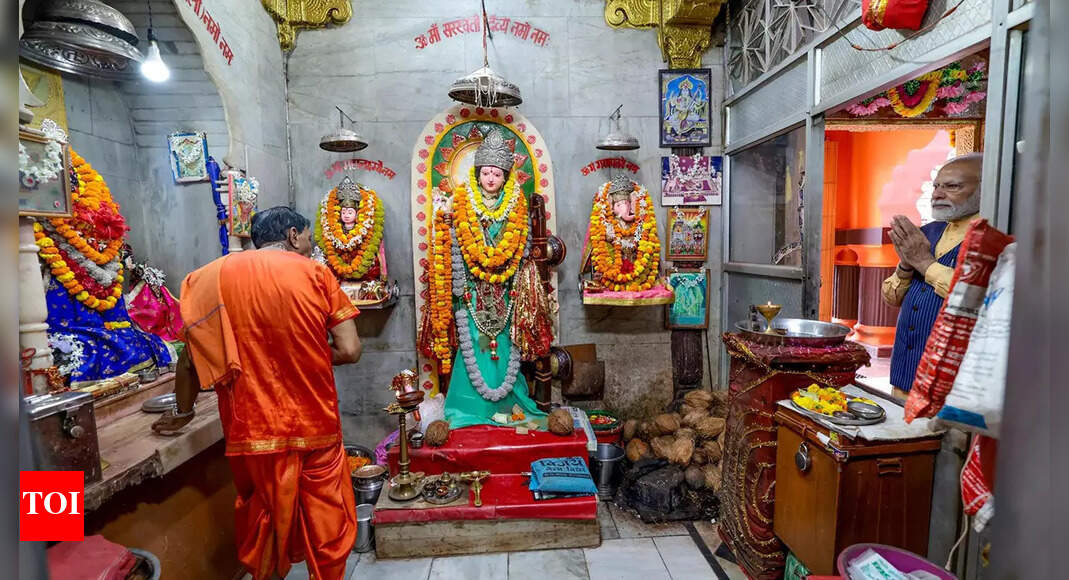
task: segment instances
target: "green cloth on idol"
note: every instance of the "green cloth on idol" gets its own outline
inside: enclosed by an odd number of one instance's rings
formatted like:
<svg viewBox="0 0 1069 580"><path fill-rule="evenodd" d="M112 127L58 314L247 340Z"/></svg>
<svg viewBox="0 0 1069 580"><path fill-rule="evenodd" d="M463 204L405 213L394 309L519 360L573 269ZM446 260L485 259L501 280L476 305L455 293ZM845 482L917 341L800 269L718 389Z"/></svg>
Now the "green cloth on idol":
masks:
<svg viewBox="0 0 1069 580"><path fill-rule="evenodd" d="M510 394L496 402L486 400L476 390L468 375L463 358L458 349L454 362L453 369L445 402L445 417L453 429L474 425L501 425L492 421L491 417L496 413L511 415L514 403L524 410L526 419L515 424L525 424L532 420L544 425L546 415L538 410L536 403L529 396L526 382L522 372L518 374L513 390ZM507 329L499 335L497 351L500 360L490 360L489 339L479 334L473 320L468 316L468 325L473 338L476 361L483 378L491 389L496 389L501 385L507 372L509 355L514 346L509 338Z"/></svg>
<svg viewBox="0 0 1069 580"><path fill-rule="evenodd" d="M492 421L491 417L496 413L511 415L513 405L519 405L526 415L525 420L512 424L524 424L535 420L544 429L546 415L538 410L536 403L529 396L526 381L522 373L518 374L512 392L497 402L485 400L475 388L469 376L459 346L454 357L453 367L445 402L445 418L453 429L475 425L501 425ZM489 344L490 339L479 332L469 312L468 325L474 348L477 365L484 380L490 389L498 389L506 376L511 349L515 348L509 337L510 324L498 335L497 362L491 359ZM496 240L505 223L499 221L488 228L489 237ZM460 308L466 308L463 301L454 297L453 312Z"/></svg>

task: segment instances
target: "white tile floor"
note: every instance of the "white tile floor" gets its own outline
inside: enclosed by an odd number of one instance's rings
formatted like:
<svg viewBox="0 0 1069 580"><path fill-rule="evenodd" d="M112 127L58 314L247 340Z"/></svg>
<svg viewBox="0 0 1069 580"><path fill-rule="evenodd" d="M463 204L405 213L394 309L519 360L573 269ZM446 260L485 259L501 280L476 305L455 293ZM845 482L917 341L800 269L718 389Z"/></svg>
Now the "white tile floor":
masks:
<svg viewBox="0 0 1069 580"><path fill-rule="evenodd" d="M603 543L597 548L552 550L433 558L377 561L374 554L352 554L347 564L347 578L351 580L378 579L429 580L519 580L550 578L557 580L707 580L746 580L738 566L717 557L719 573L709 564L684 524L680 523L649 525L614 505L603 503L598 506ZM715 553L720 544L715 524L695 521L694 525L710 553ZM286 580L303 580L309 578L305 565L295 564Z"/></svg>

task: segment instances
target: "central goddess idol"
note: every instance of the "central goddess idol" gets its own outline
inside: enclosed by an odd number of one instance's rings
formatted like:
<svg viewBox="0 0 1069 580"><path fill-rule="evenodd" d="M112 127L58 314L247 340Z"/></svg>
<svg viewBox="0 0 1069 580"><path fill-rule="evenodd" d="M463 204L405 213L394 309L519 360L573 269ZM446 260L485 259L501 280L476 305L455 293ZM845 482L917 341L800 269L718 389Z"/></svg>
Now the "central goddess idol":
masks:
<svg viewBox="0 0 1069 580"><path fill-rule="evenodd" d="M531 253L531 228L527 200L513 172L515 157L498 128L490 129L474 154L474 164L467 183L454 186L451 197L436 193L429 305L421 334L421 347L426 355L438 361L440 375L450 374L445 403L445 417L452 429L481 424L523 424L533 421L544 425L544 415L529 395L527 382L520 370L521 362L547 355L553 336L548 300Z"/></svg>

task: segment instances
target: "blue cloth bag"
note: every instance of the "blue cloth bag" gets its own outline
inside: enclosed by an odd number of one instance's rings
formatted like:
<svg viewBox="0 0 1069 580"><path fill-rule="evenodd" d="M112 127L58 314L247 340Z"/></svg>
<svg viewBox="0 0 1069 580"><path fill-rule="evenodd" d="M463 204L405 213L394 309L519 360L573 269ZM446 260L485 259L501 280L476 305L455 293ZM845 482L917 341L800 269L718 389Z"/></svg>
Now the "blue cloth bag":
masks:
<svg viewBox="0 0 1069 580"><path fill-rule="evenodd" d="M531 467L532 474L529 487L530 491L554 494L591 495L597 494L597 489L592 479L586 463L581 457L568 457L566 458L549 458L532 462Z"/></svg>

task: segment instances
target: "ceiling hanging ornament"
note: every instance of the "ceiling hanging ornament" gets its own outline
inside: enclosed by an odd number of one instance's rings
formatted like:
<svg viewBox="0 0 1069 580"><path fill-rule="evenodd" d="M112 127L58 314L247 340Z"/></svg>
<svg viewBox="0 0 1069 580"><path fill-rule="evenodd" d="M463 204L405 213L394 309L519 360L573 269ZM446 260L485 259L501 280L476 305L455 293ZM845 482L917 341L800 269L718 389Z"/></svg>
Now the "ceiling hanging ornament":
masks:
<svg viewBox="0 0 1069 580"><path fill-rule="evenodd" d="M460 102L480 107L514 107L523 103L519 87L504 78L489 67L488 60L487 40L490 33L485 5L483 1L482 6L482 32L483 66L475 71L458 79L452 83L449 92L450 98Z"/></svg>
<svg viewBox="0 0 1069 580"><path fill-rule="evenodd" d="M605 150L622 151L639 149L640 145L637 138L624 130L621 123L622 111L622 104L613 111L609 117L611 124L609 133L600 139L596 145L596 149Z"/></svg>
<svg viewBox="0 0 1069 580"><path fill-rule="evenodd" d="M20 39L20 56L39 64L76 75L115 80L126 80L137 75L137 68L130 65L142 62L143 56L136 47L138 40L134 27L121 12L97 0L49 0L37 11L36 19Z"/></svg>
<svg viewBox="0 0 1069 580"><path fill-rule="evenodd" d="M355 122L339 107L335 106L339 113L339 129L322 137L319 145L321 149L332 152L345 153L349 153L359 151L364 149L368 146L368 142L360 135L354 131L344 127L344 120L348 119L351 125Z"/></svg>

